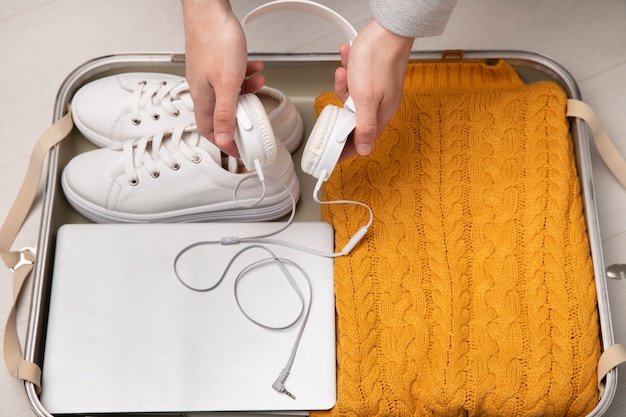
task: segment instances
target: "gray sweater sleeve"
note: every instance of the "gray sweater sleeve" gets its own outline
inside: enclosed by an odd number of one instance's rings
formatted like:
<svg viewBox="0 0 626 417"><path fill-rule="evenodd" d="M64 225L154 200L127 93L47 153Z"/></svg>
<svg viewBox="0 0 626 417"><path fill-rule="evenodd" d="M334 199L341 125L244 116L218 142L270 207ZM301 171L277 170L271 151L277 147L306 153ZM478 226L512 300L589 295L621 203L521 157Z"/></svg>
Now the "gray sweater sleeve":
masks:
<svg viewBox="0 0 626 417"><path fill-rule="evenodd" d="M370 5L373 17L382 26L391 32L400 36L416 38L441 35L456 4L457 0L370 0Z"/></svg>

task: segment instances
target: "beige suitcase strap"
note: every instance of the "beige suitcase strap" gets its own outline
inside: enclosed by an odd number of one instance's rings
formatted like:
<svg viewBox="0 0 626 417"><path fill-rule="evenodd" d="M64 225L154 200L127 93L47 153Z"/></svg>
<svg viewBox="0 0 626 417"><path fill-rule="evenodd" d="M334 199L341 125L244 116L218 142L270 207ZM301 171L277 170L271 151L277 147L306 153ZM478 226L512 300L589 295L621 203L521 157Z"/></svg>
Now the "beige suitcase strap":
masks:
<svg viewBox="0 0 626 417"><path fill-rule="evenodd" d="M17 306L25 283L32 270L35 259L35 249L27 247L17 251L10 249L30 210L36 196L45 158L50 150L70 133L73 127L71 112L68 111L66 115L49 127L37 141L33 150L25 178L16 198L0 230L0 255L13 274L13 302L6 323L3 348L6 366L11 376L33 383L38 391L41 383L41 369L37 364L23 359L17 332ZM593 134L594 141L600 154L609 168L626 190L626 163L605 130L594 111L586 104L580 100L568 99L567 116L579 118L587 122ZM626 345L614 344L604 351L599 361L597 369L599 390L603 392L603 380L610 370L626 361Z"/></svg>
<svg viewBox="0 0 626 417"><path fill-rule="evenodd" d="M13 302L6 323L3 347L4 358L7 369L12 376L33 383L38 391L40 389L41 369L37 364L24 360L21 352L17 330L17 305L25 283L33 267L35 259L35 248L24 248L18 251L12 251L11 247L29 212L36 196L45 158L50 150L71 132L73 125L70 111L66 115L49 127L37 141L33 150L25 178L16 198L0 230L0 255L13 274Z"/></svg>
<svg viewBox="0 0 626 417"><path fill-rule="evenodd" d="M588 125L592 132L593 137L597 150L607 166L622 186L626 189L626 162L605 130L601 122L589 105L579 100L569 99L567 102L567 116L579 118L585 121Z"/></svg>
<svg viewBox="0 0 626 417"><path fill-rule="evenodd" d="M612 140L608 135L603 125L591 107L585 103L579 100L569 99L567 102L567 116L570 117L580 118L586 122L591 130L594 142L600 155L609 169L624 188L626 189L626 162ZM602 354L597 367L598 383L601 394L603 391L603 386L602 382L610 370L625 362L626 362L626 346L621 344L614 344L606 349Z"/></svg>

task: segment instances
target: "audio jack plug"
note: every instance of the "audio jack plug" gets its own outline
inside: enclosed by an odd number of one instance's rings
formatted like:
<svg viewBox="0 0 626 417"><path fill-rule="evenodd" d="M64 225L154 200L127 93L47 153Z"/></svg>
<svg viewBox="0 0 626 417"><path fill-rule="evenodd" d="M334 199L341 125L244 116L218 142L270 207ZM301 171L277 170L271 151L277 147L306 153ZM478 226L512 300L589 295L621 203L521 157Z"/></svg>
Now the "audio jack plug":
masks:
<svg viewBox="0 0 626 417"><path fill-rule="evenodd" d="M295 400L296 398L294 395L285 388L284 383L289 374L289 370L287 369L283 369L280 374L278 378L275 381L272 386L277 392L285 394L291 398Z"/></svg>

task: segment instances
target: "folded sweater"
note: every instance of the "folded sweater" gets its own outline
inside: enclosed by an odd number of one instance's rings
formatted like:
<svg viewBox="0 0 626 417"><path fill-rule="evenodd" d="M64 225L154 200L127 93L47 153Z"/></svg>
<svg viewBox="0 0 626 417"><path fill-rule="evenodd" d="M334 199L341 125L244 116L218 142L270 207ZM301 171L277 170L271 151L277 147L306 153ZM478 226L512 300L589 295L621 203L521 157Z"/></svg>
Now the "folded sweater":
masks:
<svg viewBox="0 0 626 417"><path fill-rule="evenodd" d="M601 350L594 276L566 111L566 93L554 82L524 83L508 63L429 62L409 64L402 105L368 157L357 156L340 164L324 187L324 198L364 201L373 208L375 220L368 234L349 256L335 259L337 330L338 402L332 410L312 413L312 417L349 416L586 416L598 403L596 368ZM324 206L322 216L336 228L336 247L341 247L368 218L362 207L347 205ZM341 105L334 93L323 93L314 103L318 112L327 104Z"/></svg>

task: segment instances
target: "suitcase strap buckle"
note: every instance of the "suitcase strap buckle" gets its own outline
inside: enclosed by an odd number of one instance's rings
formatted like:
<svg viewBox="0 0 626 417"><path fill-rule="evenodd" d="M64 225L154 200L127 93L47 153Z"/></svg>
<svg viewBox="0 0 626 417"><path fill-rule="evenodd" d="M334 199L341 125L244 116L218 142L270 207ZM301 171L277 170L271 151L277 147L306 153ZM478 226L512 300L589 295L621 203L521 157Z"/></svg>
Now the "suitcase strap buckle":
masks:
<svg viewBox="0 0 626 417"><path fill-rule="evenodd" d="M36 247L25 247L19 250L20 256L18 261L14 266L9 268L12 274L21 267L26 265L30 265L34 264L36 253Z"/></svg>

